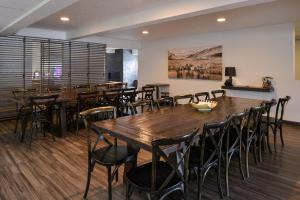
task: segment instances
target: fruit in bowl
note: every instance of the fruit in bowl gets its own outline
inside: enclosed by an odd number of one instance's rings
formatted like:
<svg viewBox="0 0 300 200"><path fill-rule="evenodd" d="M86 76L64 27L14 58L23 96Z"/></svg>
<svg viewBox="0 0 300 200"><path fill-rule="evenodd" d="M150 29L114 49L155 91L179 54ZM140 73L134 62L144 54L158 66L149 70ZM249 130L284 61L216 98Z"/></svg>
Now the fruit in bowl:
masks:
<svg viewBox="0 0 300 200"><path fill-rule="evenodd" d="M215 101L200 101L197 103L190 103L192 106L193 107L201 111L202 110L210 110L216 107L217 106L217 102Z"/></svg>

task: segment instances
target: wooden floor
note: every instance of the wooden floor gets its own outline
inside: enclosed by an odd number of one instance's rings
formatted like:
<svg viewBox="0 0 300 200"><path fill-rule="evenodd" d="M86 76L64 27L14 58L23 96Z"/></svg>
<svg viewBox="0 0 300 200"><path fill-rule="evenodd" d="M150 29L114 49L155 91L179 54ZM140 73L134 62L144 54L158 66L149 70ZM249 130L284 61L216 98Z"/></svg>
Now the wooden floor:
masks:
<svg viewBox="0 0 300 200"><path fill-rule="evenodd" d="M82 131L80 136L75 136L70 133L67 137L53 142L50 136L46 137L41 137L37 140L35 140L30 148L28 144L21 144L18 142L17 135L13 133L14 121L0 122L0 199L14 200L15 199L44 199L82 199L84 191L86 178L87 168L86 160L87 160L85 137ZM241 180L238 168L237 162L233 163L230 172L230 186L231 190L230 199L257 199L261 200L266 199L300 199L300 127L285 126L285 136L286 146L276 154L265 153L263 157L263 163L256 167L251 156L250 159L250 178L245 181ZM96 167L91 183L90 191L88 195L88 199L107 199L106 190L106 173L105 168L100 167ZM216 185L214 172L209 174L205 184L203 199L218 199L217 189ZM113 199L124 199L125 186L120 181L114 184L113 191ZM152 156L147 152L142 151L139 156L139 163L143 163L149 161ZM191 199L195 199L195 182L191 181ZM135 194L132 200L146 199L143 194Z"/></svg>

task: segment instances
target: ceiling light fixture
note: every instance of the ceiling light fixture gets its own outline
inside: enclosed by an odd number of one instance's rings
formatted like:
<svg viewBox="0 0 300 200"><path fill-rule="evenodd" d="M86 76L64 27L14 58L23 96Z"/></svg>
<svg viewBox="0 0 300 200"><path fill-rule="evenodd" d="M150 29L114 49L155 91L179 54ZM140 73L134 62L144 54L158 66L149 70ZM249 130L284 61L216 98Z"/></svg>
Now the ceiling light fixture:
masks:
<svg viewBox="0 0 300 200"><path fill-rule="evenodd" d="M218 18L217 21L220 22L225 22L226 20L226 18L222 17L220 18Z"/></svg>
<svg viewBox="0 0 300 200"><path fill-rule="evenodd" d="M60 20L66 22L70 20L68 17L61 17Z"/></svg>
<svg viewBox="0 0 300 200"><path fill-rule="evenodd" d="M149 31L145 30L141 32L143 33L142 34L146 35L149 34Z"/></svg>

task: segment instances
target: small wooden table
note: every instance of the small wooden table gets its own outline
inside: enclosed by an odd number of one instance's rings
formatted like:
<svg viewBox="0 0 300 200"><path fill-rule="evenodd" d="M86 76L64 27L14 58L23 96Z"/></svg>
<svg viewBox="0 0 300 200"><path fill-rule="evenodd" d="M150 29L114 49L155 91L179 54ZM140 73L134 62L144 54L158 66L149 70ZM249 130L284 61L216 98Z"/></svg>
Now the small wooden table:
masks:
<svg viewBox="0 0 300 200"><path fill-rule="evenodd" d="M200 112L196 110L189 105L184 105L171 108L166 108L133 116L128 116L110 120L95 122L91 125L93 126L101 131L109 132L112 136L124 141L131 145L137 146L151 152L152 150L151 142L157 139L178 137L187 134L194 128L198 128L202 131L204 124L211 122L219 122L225 120L226 117L231 114L241 112L248 108L259 105L264 101L260 100L257 100L233 97L221 97L217 99L218 104L217 107L210 112Z"/></svg>

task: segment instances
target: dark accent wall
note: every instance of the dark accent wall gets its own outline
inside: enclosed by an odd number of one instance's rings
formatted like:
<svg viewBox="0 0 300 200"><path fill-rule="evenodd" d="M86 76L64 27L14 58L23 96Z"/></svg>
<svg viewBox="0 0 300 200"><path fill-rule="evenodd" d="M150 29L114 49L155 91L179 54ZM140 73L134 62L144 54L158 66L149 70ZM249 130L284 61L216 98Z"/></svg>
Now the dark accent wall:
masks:
<svg viewBox="0 0 300 200"><path fill-rule="evenodd" d="M116 48L115 53L106 53L106 64L107 80L110 81L123 81L123 49L117 49Z"/></svg>
<svg viewBox="0 0 300 200"><path fill-rule="evenodd" d="M116 52L114 53L107 53L106 56L106 64L107 80L110 81L118 81L127 82L128 86L132 86L133 80L137 80L138 68L138 56L132 54L132 50L128 49L118 49L114 51Z"/></svg>

